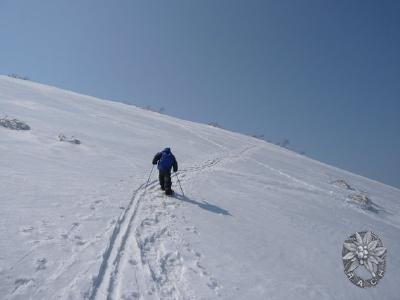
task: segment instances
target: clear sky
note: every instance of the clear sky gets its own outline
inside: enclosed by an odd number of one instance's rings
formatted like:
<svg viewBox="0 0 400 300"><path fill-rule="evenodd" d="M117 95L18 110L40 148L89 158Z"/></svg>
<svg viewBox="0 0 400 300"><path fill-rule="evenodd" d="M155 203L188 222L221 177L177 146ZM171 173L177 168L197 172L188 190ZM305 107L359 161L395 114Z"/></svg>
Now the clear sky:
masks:
<svg viewBox="0 0 400 300"><path fill-rule="evenodd" d="M311 157L400 188L400 1L322 0L293 1L175 0L164 1L44 0L37 1L0 0L0 74L16 73L44 83L103 98L157 108L164 107L169 115L200 122L217 122L223 127L245 133L263 134L274 142L289 138L294 149L303 150Z"/></svg>

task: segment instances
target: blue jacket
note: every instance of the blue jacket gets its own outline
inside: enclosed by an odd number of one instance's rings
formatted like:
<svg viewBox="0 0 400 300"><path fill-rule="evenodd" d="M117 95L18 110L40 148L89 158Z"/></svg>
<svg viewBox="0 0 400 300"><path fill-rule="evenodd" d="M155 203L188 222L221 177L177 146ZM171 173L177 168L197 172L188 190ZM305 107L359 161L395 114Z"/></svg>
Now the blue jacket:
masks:
<svg viewBox="0 0 400 300"><path fill-rule="evenodd" d="M157 164L160 171L162 171L166 172L166 171L170 172L172 167L174 172L177 172L178 168L178 165L175 157L172 153L170 149L171 148L165 148L164 150L156 154L153 159L152 164L155 165Z"/></svg>

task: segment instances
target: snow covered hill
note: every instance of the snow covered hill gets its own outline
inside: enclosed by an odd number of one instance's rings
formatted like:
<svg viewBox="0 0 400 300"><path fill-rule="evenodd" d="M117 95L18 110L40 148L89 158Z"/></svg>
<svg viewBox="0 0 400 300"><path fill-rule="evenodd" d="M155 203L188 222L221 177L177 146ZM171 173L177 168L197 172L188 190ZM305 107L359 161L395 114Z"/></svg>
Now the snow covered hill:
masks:
<svg viewBox="0 0 400 300"><path fill-rule="evenodd" d="M400 190L327 165L256 139L205 125L185 121L122 104L98 99L31 82L0 76L0 117L16 118L29 126L31 130L12 130L0 125L0 299L305 299L389 299L400 299ZM371 230L380 236L387 250L386 275L375 288L362 289L355 286L344 276L342 260L342 244L353 232ZM145 187L154 153L167 146L171 147L179 162L179 175L185 195L181 193L175 177L173 181L176 197L165 197L158 188L156 171L152 173L149 185ZM76 139L82 143L70 143Z"/></svg>

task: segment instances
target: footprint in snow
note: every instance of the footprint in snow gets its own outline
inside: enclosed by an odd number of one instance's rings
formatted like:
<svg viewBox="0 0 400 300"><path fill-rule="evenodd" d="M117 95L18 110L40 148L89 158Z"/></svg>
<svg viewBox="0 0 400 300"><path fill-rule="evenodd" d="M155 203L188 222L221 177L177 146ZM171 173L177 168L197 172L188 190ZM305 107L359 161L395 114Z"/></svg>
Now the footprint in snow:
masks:
<svg viewBox="0 0 400 300"><path fill-rule="evenodd" d="M72 225L71 230L81 225L80 224L79 222L76 222L72 223Z"/></svg>
<svg viewBox="0 0 400 300"><path fill-rule="evenodd" d="M135 259L131 259L128 261L131 265L135 265L133 266L137 265L137 261Z"/></svg>
<svg viewBox="0 0 400 300"><path fill-rule="evenodd" d="M157 224L158 222L157 218L155 219L147 218L143 220L141 224L141 227L150 226Z"/></svg>
<svg viewBox="0 0 400 300"><path fill-rule="evenodd" d="M41 258L36 260L36 271L38 271L46 269L47 259L45 258Z"/></svg>
<svg viewBox="0 0 400 300"><path fill-rule="evenodd" d="M34 229L34 227L32 226L26 226L28 227L24 227L20 228L20 232L23 234L31 234Z"/></svg>
<svg viewBox="0 0 400 300"><path fill-rule="evenodd" d="M198 261L196 264L196 268L192 268L193 270L197 270L195 272L196 274L200 274L201 277L208 277L209 275L209 274L205 269L205 268L200 265Z"/></svg>
<svg viewBox="0 0 400 300"><path fill-rule="evenodd" d="M136 292L132 292L131 294L127 295L122 295L121 299L124 300L133 300L138 299L140 298L140 294Z"/></svg>
<svg viewBox="0 0 400 300"><path fill-rule="evenodd" d="M42 226L46 227L50 227L49 226L51 222L46 220L41 220L41 222Z"/></svg>
<svg viewBox="0 0 400 300"><path fill-rule="evenodd" d="M33 279L29 278L19 278L14 281L14 290L11 292L14 293L19 289L22 287L29 285L30 283L34 281Z"/></svg>
<svg viewBox="0 0 400 300"><path fill-rule="evenodd" d="M163 205L162 203L164 209L167 208L171 208L175 209L180 206L178 205L180 204L173 202L169 202L165 201L164 203L163 201Z"/></svg>
<svg viewBox="0 0 400 300"><path fill-rule="evenodd" d="M201 265L199 261L197 261L196 264L196 266L200 269L204 270L205 268Z"/></svg>
<svg viewBox="0 0 400 300"><path fill-rule="evenodd" d="M197 228L193 226L189 227L186 227L186 229L185 227L186 231L196 234L198 234Z"/></svg>
<svg viewBox="0 0 400 300"><path fill-rule="evenodd" d="M70 234L77 228L81 225L80 224L79 222L74 222L73 224L72 222L70 229L66 232L60 235L63 239L69 239Z"/></svg>
<svg viewBox="0 0 400 300"><path fill-rule="evenodd" d="M104 201L102 200L97 200L93 202L92 202L89 207L90 210L94 210L100 205L104 203Z"/></svg>
<svg viewBox="0 0 400 300"><path fill-rule="evenodd" d="M210 280L210 282L206 284L210 287L210 288L214 290L218 288L219 287L218 282L214 279L216 278L211 277Z"/></svg>
<svg viewBox="0 0 400 300"><path fill-rule="evenodd" d="M217 281L214 277L210 277L209 280L209 282L207 284L208 287L215 292L217 296L220 296L220 293L219 292L221 287L220 286Z"/></svg>
<svg viewBox="0 0 400 300"><path fill-rule="evenodd" d="M86 241L83 240L81 236L77 235L75 235L74 238L75 244L81 246L87 243L86 242Z"/></svg>

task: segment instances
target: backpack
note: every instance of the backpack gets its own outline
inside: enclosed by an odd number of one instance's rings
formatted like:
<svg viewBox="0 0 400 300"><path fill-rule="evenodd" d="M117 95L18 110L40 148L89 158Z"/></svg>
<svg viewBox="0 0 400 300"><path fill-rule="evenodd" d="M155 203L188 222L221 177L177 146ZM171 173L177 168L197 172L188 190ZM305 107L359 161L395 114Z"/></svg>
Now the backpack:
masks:
<svg viewBox="0 0 400 300"><path fill-rule="evenodd" d="M162 153L161 151L161 157L158 163L158 169L162 171L169 171L173 165L174 161L174 157L172 153L163 151Z"/></svg>

